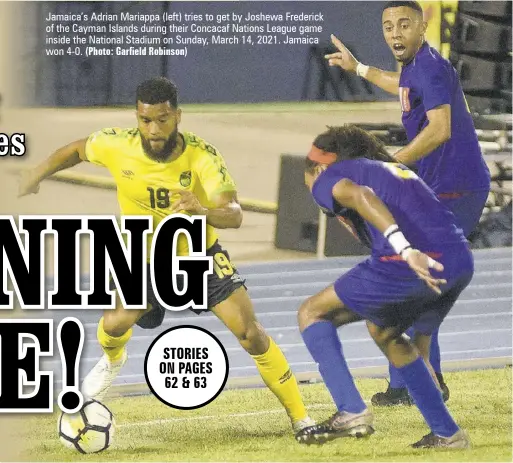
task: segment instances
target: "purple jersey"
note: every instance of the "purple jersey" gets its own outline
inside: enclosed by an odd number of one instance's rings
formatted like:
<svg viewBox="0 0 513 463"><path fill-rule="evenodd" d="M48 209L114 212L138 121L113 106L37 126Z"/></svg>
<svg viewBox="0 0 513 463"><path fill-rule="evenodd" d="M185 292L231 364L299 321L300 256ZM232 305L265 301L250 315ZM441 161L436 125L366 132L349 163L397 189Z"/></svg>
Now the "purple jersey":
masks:
<svg viewBox="0 0 513 463"><path fill-rule="evenodd" d="M470 191L488 190L490 186L490 173L483 159L473 121L467 106L457 73L449 61L443 58L436 50L425 43L420 49L413 60L402 67L399 85L399 93L402 111L402 121L409 141L415 138L429 123L426 112L446 103L451 106L451 138L428 155L417 162L418 174L437 194Z"/></svg>
<svg viewBox="0 0 513 463"><path fill-rule="evenodd" d="M359 185L369 187L374 193L388 208L408 241L416 248L424 252L438 252L451 246L466 243L462 230L455 225L455 218L451 211L442 204L422 180L412 171L399 164L371 160L364 158L345 160L331 165L318 177L313 186L312 194L317 204L322 208L336 214L344 213L344 209L333 199L332 190L334 185L342 179L346 178ZM381 232L367 222L366 225L372 244L372 257L393 256L395 252Z"/></svg>

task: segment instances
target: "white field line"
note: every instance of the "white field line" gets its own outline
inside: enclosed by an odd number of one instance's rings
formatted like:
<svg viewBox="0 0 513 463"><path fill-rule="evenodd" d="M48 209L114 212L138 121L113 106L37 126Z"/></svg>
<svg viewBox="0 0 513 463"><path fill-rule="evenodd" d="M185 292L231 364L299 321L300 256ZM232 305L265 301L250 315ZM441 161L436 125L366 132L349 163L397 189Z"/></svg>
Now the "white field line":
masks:
<svg viewBox="0 0 513 463"><path fill-rule="evenodd" d="M252 412L239 413L223 415L208 415L191 417L181 418L173 418L145 421L121 424L116 426L118 428L125 428L145 426L161 425L171 423L195 421L204 421L213 419L218 420L222 420L230 418L243 418L257 416L263 416L272 414L285 413L285 411L282 407L281 409L275 409ZM334 409L336 408L335 404L329 404L314 404L307 407L310 410L314 410L318 409L322 410L327 409Z"/></svg>

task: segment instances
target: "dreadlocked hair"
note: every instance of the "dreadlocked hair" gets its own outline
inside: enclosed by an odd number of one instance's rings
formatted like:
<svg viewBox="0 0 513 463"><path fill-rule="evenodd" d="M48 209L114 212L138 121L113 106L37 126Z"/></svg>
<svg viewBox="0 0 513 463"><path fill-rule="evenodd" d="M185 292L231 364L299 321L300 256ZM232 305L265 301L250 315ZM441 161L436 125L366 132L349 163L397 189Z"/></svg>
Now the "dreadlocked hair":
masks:
<svg viewBox="0 0 513 463"><path fill-rule="evenodd" d="M328 130L318 136L314 142L314 145L323 150L335 153L338 161L353 159L364 157L368 159L386 162L395 162L393 157L387 152L384 143L375 136L368 132L358 127L349 124L344 126L334 127L328 126Z"/></svg>
<svg viewBox="0 0 513 463"><path fill-rule="evenodd" d="M335 153L337 157L337 162L344 160L356 159L363 157L372 160L387 162L396 162L394 158L388 153L383 142L370 133L354 125L346 124L347 125L334 127L328 126L326 131L316 137L313 144L318 148L324 151ZM307 158L306 163L306 169L310 172L314 170L318 163Z"/></svg>

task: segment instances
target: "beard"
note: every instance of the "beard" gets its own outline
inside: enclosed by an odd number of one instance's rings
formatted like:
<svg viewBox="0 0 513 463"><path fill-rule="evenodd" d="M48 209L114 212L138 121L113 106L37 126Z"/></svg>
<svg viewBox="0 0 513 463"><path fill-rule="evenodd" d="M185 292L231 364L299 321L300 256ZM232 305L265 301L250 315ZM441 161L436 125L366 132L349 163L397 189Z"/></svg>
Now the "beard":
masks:
<svg viewBox="0 0 513 463"><path fill-rule="evenodd" d="M163 146L160 150L154 150L151 145L149 140L141 134L142 147L148 157L153 160L159 162L164 162L171 157L173 151L176 147L178 143L178 128L176 128L174 132L170 134Z"/></svg>

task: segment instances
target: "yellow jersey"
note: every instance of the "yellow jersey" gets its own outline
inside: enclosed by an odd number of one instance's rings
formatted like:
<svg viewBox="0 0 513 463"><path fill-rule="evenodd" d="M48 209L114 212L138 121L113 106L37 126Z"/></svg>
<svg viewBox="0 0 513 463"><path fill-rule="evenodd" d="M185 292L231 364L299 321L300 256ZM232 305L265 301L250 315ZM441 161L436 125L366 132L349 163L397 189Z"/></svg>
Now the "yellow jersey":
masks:
<svg viewBox="0 0 513 463"><path fill-rule="evenodd" d="M195 194L202 205L207 208L216 206L213 202L216 194L227 191L236 191L236 185L228 171L223 157L215 147L191 132L181 132L184 139L184 151L177 159L166 162L156 162L144 154L139 129L106 128L90 135L86 143L86 156L89 162L107 168L117 184L117 197L122 215L148 215L153 217L153 231L166 216L170 215L173 202L179 199L179 195L170 193L171 190L188 190ZM188 241L182 233L178 239L176 254L184 257L189 254ZM218 238L216 231L211 225L207 224L206 237L206 249L210 248ZM151 235L148 241L148 260L150 255Z"/></svg>

